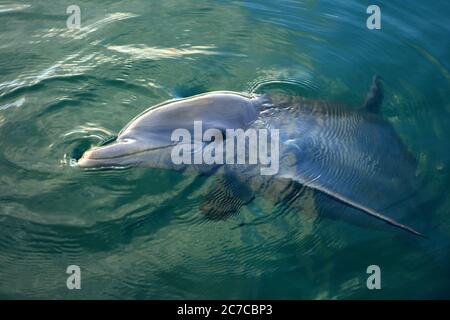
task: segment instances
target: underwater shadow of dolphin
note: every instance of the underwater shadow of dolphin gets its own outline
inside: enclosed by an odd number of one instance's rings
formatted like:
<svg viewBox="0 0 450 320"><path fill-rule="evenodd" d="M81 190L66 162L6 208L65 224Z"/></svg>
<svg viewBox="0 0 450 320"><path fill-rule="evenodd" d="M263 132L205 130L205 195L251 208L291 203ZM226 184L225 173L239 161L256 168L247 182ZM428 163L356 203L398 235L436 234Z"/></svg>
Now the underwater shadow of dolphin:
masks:
<svg viewBox="0 0 450 320"><path fill-rule="evenodd" d="M141 166L182 171L191 170L202 174L222 172L201 210L211 219L221 219L238 212L242 206L252 201L255 194L279 194L293 183L310 188L352 209L342 214L344 220L363 216L383 222L422 237L421 233L399 221L406 216L410 208L403 210L395 209L396 204L415 194L418 188L415 161L390 124L381 117L380 110L383 98L383 90L380 76L375 76L362 108L354 109L320 100L278 95L269 96L253 95L231 92L212 92L179 100L169 101L145 110L122 129L114 142L87 150L78 162L80 168L100 168L134 166ZM213 167L205 164L174 164L171 157L171 150L178 143L171 140L171 133L176 129L184 128L193 134L195 121L202 121L203 130L216 129L224 132L228 129L279 129L280 141L280 156L279 171L271 176L261 176L260 165L233 165L225 164Z"/></svg>

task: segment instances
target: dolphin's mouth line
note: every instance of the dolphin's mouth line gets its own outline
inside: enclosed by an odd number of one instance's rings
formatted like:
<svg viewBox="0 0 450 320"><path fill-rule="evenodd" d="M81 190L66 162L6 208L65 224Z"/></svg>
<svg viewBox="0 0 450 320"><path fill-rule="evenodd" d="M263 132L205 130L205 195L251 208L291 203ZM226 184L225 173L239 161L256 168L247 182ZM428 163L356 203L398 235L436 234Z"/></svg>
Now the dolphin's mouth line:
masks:
<svg viewBox="0 0 450 320"><path fill-rule="evenodd" d="M150 148L138 151L120 155L108 157L96 158L91 158L89 157L85 158L84 155L78 160L86 159L84 160L97 161L115 159L132 156L144 153L151 151L164 149L172 147L176 145L177 144L173 144L169 145L160 147ZM92 149L92 151L95 151L95 149Z"/></svg>

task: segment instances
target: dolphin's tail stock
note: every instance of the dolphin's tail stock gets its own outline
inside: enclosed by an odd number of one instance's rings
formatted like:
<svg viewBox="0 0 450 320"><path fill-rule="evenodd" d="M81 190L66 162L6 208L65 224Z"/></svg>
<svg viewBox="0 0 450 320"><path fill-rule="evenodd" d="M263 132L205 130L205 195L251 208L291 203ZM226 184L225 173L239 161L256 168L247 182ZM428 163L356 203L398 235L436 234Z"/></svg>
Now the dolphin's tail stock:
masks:
<svg viewBox="0 0 450 320"><path fill-rule="evenodd" d="M416 236L423 238L428 238L427 236L411 227L401 223L375 210L364 205L328 188L315 181L303 181L302 183L306 186L321 192L334 199L357 210L394 227L401 229Z"/></svg>

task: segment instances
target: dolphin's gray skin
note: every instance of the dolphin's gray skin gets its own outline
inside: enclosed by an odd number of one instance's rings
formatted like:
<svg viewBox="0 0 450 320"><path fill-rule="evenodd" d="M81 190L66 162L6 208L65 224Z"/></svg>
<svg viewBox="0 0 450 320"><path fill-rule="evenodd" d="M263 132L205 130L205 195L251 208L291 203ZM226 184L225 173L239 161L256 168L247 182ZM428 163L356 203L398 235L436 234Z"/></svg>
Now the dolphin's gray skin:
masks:
<svg viewBox="0 0 450 320"><path fill-rule="evenodd" d="M132 120L129 124L122 129L114 143L87 151L78 162L79 166L84 168L126 166L141 166L166 169L187 170L185 165L174 165L171 158L171 151L174 144L171 140L171 134L175 129L186 128L193 134L194 121L202 121L203 131L212 128L221 130L242 128L247 129L257 119L259 99L246 95L229 92L214 92L180 100L167 102L150 108L143 112ZM207 169L200 166L194 169Z"/></svg>
<svg viewBox="0 0 450 320"><path fill-rule="evenodd" d="M419 232L397 221L408 211L398 209L398 204L412 196L417 189L416 163L390 124L384 120L379 113L383 95L380 79L375 77L362 109L353 109L340 105L301 97L275 96L257 96L228 92L214 92L176 101L170 101L146 110L131 121L119 134L116 141L111 144L88 150L78 162L81 168L93 168L123 166L145 166L165 169L182 170L191 169L199 172L218 171L207 165L174 165L170 156L172 147L171 134L175 129L184 128L193 131L193 121L203 121L203 130L211 128L220 129L276 128L280 130L280 170L275 176L261 176L256 165L222 165L223 186L211 191L212 195L202 209L211 217L222 216L239 210L241 206L251 201L254 193L277 194L296 183L310 188L350 209L341 211L344 218L351 216L368 216L421 236Z"/></svg>

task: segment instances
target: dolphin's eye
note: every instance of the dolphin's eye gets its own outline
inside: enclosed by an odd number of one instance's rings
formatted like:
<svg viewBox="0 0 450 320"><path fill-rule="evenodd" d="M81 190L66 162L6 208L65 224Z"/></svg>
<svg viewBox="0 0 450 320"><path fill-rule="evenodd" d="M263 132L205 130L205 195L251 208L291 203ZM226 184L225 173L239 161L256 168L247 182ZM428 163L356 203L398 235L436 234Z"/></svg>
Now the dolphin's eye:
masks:
<svg viewBox="0 0 450 320"><path fill-rule="evenodd" d="M111 135L106 137L102 140L101 140L98 146L104 146L109 144L115 141L116 141L117 137L117 135Z"/></svg>

